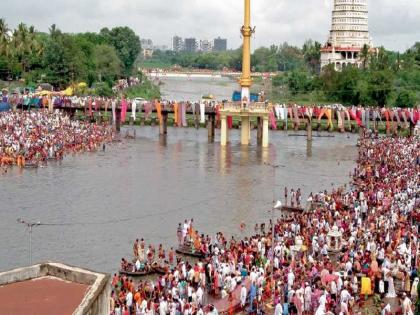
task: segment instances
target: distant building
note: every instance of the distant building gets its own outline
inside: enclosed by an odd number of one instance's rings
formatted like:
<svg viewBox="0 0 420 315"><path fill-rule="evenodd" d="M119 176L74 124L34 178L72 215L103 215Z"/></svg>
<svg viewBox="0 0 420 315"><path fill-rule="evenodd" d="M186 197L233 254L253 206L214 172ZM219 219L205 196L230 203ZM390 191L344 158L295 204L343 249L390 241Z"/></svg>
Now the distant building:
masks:
<svg viewBox="0 0 420 315"><path fill-rule="evenodd" d="M213 45L211 41L205 40L200 40L200 51L206 53L211 52L213 48Z"/></svg>
<svg viewBox="0 0 420 315"><path fill-rule="evenodd" d="M372 49L372 42L369 36L368 23L368 7L367 0L334 0L334 8L332 14L332 28L327 42L321 49L321 69L329 64L334 64L335 69L339 70L348 65L357 65L359 68L363 62L360 55L363 48L366 45Z"/></svg>
<svg viewBox="0 0 420 315"><path fill-rule="evenodd" d="M174 36L172 40L172 50L175 52L180 52L184 50L184 43L182 38L178 36Z"/></svg>
<svg viewBox="0 0 420 315"><path fill-rule="evenodd" d="M90 271L57 263L50 262L17 269L0 273L0 309L2 314L57 314L61 313L77 315L102 314L109 314L110 310L109 298L110 294L109 275Z"/></svg>
<svg viewBox="0 0 420 315"><path fill-rule="evenodd" d="M149 59L153 57L154 51L154 49L142 49L143 58L145 59Z"/></svg>
<svg viewBox="0 0 420 315"><path fill-rule="evenodd" d="M196 52L198 47L197 42L198 41L194 38L186 38L184 42L184 51L189 52Z"/></svg>
<svg viewBox="0 0 420 315"><path fill-rule="evenodd" d="M226 51L227 49L227 39L223 39L219 37L215 39L214 38L213 51Z"/></svg>
<svg viewBox="0 0 420 315"><path fill-rule="evenodd" d="M166 51L169 50L167 45L154 45L153 47L153 51L154 50Z"/></svg>
<svg viewBox="0 0 420 315"><path fill-rule="evenodd" d="M153 41L150 39L141 39L141 47L144 49L153 49Z"/></svg>

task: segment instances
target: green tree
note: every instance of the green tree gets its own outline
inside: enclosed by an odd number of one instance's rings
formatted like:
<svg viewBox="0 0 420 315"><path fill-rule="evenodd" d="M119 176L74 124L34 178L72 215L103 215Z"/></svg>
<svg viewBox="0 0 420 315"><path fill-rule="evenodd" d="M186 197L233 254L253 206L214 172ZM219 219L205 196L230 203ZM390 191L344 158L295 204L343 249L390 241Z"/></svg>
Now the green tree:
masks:
<svg viewBox="0 0 420 315"><path fill-rule="evenodd" d="M393 86L392 88L393 75L391 71L387 70L382 70L376 71L372 70L374 71L369 71L368 84L369 82L369 95L375 105L380 106L384 106L388 104L388 99L391 93Z"/></svg>
<svg viewBox="0 0 420 315"><path fill-rule="evenodd" d="M93 57L95 68L96 79L100 82L104 81L111 85L121 74L121 62L117 55L114 47L105 44L101 44L94 48Z"/></svg>
<svg viewBox="0 0 420 315"><path fill-rule="evenodd" d="M397 95L396 101L395 102L395 106L404 108L405 107L412 107L417 104L416 103L417 100L415 92L410 90L402 89Z"/></svg>
<svg viewBox="0 0 420 315"><path fill-rule="evenodd" d="M110 30L107 28L103 28L100 32L100 34L104 39L106 43L114 47L123 65L123 73L126 77L132 74L134 64L140 52L141 48L140 40L133 30L128 27L116 27Z"/></svg>
<svg viewBox="0 0 420 315"><path fill-rule="evenodd" d="M313 74L314 73L319 73L320 69L321 48L321 44L317 41L307 40L304 44L302 50L304 55L304 59L307 65Z"/></svg>

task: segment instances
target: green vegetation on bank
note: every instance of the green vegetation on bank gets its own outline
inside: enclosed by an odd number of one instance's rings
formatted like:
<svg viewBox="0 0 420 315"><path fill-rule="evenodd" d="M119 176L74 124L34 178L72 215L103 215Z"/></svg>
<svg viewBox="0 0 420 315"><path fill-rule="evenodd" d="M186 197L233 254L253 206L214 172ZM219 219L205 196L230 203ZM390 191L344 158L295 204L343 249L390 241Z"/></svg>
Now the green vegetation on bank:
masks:
<svg viewBox="0 0 420 315"><path fill-rule="evenodd" d="M98 33L86 33L70 34L61 32L55 25L50 26L49 33L37 32L33 26L28 26L22 23L13 30L9 29L4 19L0 19L0 80L9 81L22 81L28 86L35 86L41 83L49 83L58 88L63 89L75 82L86 82L89 88L99 87L98 89L106 94L110 92L113 85L117 79L127 77L133 74L137 75L134 64L141 50L139 37L129 27L116 27L112 29L104 28Z"/></svg>
<svg viewBox="0 0 420 315"><path fill-rule="evenodd" d="M149 100L158 99L160 99L161 95L159 87L155 85L150 81L149 80L145 80L142 84L133 86L125 90L124 93L127 97L131 99L139 97Z"/></svg>
<svg viewBox="0 0 420 315"><path fill-rule="evenodd" d="M412 48L401 54L380 48L376 51L364 46L361 55L363 66L360 68L349 66L340 71L335 71L332 66L327 67L320 71L320 43L309 40L301 48L284 43L278 46L263 47L256 49L252 55L253 72L278 72L279 74L267 83L262 83L261 88L267 91L269 99L279 102L318 103L325 103L360 104L374 106L391 106L410 107L420 103L420 43L416 43ZM223 52L201 53L192 53L165 51L156 51L152 59L140 61L139 66L153 68L167 68L178 66L185 68L193 68L213 70L221 70L226 68L240 72L242 53L240 49Z"/></svg>

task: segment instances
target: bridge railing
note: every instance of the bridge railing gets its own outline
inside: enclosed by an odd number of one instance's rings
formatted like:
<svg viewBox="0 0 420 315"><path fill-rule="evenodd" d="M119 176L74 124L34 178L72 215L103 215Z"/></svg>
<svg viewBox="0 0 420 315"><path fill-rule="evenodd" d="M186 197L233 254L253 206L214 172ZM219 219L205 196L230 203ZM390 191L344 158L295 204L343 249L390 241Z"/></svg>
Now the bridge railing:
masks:
<svg viewBox="0 0 420 315"><path fill-rule="evenodd" d="M248 105L244 104L241 102L228 102L223 104L221 110L235 112L247 112L245 111L252 112L261 112L265 113L270 109L268 105L266 103L262 102L253 102L248 104Z"/></svg>

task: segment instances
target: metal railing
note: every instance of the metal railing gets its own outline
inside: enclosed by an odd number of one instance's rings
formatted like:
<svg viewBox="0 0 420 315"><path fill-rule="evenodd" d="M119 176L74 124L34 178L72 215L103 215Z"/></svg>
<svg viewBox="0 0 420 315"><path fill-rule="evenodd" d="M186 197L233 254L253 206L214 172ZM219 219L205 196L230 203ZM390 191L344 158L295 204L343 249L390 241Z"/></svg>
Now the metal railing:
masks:
<svg viewBox="0 0 420 315"><path fill-rule="evenodd" d="M263 102L254 102L247 104L240 102L227 102L222 105L221 109L222 111L239 112L248 112L265 113L269 111L269 105Z"/></svg>

